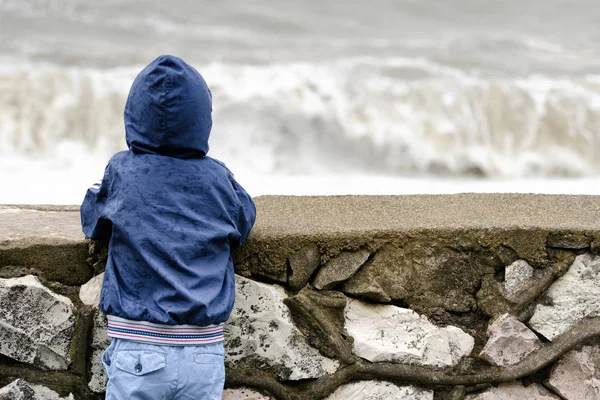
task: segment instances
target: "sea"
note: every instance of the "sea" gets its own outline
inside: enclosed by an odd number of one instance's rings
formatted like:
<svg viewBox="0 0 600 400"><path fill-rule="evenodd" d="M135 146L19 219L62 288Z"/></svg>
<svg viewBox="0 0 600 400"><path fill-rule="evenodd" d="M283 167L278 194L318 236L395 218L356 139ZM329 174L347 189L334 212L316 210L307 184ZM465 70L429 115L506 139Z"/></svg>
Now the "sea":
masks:
<svg viewBox="0 0 600 400"><path fill-rule="evenodd" d="M202 73L212 90L214 125L208 154L225 162L252 195L278 194L301 195L446 193L471 192L512 192L600 194L600 0L369 0L251 0L247 1L121 0L0 0L0 203L79 204L89 186L100 178L111 154L126 149L122 111L132 80L145 65L160 54L180 55Z"/></svg>

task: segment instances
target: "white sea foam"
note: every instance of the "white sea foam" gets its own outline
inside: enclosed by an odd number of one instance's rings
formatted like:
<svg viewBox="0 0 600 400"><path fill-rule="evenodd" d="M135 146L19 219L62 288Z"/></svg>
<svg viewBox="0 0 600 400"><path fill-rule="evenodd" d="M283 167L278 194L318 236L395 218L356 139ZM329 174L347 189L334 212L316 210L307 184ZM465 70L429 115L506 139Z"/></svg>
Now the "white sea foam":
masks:
<svg viewBox="0 0 600 400"><path fill-rule="evenodd" d="M83 0L0 0L0 202L79 202L83 192L101 175L106 161L115 152L125 148L122 114L127 92L137 71L160 53L179 54L201 71L212 88L215 104L211 154L225 161L254 194L427 193L465 191L518 191L578 193L593 193L600 170L600 75L600 54L597 47L599 1L580 0L575 8L562 1L530 0L525 14L520 1L476 2L469 0L428 3L410 0L346 1L341 9L326 1L298 1L208 2L108 0L100 3Z"/></svg>
<svg viewBox="0 0 600 400"><path fill-rule="evenodd" d="M515 79L470 78L460 71L420 59L393 58L380 62L364 57L334 63L249 65L215 63L197 66L211 86L214 98L214 128L211 140L212 155L223 159L235 169L264 174L318 175L343 172L405 176L414 173L443 176L530 177L593 176L600 172L600 82L597 77L575 79L538 76ZM122 113L128 89L139 67L113 69L65 68L49 64L21 64L5 64L0 70L0 166L7 168L7 157L44 159L57 162L77 155L107 160L115 151L125 148ZM65 151L66 146L77 146L77 151Z"/></svg>

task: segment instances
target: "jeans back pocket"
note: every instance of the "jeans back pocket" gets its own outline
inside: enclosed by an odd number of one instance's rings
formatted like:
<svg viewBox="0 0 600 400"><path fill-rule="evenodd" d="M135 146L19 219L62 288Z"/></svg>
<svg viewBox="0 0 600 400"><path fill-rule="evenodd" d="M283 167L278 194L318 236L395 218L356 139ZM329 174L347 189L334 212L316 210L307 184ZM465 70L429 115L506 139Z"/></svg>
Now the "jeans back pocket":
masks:
<svg viewBox="0 0 600 400"><path fill-rule="evenodd" d="M194 362L198 364L224 364L224 347L223 342L218 342L216 343L212 343L195 347L194 352Z"/></svg>
<svg viewBox="0 0 600 400"><path fill-rule="evenodd" d="M194 362L198 364L224 364L224 356L222 355L217 354L201 353L196 353L198 354L194 354Z"/></svg>
<svg viewBox="0 0 600 400"><path fill-rule="evenodd" d="M158 352L143 350L121 350L116 353L115 362L116 367L124 371L137 376L145 375L163 368L166 366L166 354Z"/></svg>

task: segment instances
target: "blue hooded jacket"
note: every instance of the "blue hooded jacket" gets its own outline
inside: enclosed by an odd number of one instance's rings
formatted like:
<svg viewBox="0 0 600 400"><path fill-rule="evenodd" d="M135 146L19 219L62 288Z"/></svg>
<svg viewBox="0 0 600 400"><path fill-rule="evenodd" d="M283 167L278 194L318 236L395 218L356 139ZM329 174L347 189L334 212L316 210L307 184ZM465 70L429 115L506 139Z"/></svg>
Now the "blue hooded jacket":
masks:
<svg viewBox="0 0 600 400"><path fill-rule="evenodd" d="M230 249L242 245L254 223L256 211L253 201L221 162L206 156L212 121L211 94L202 76L193 68L177 57L160 56L140 72L134 81L127 100L124 114L128 151L119 152L110 159L101 182L88 190L81 208L82 230L88 238L109 240L109 252L100 302L101 310L106 314L136 321L146 321L159 324L208 326L226 321L232 309L234 300L234 271Z"/></svg>

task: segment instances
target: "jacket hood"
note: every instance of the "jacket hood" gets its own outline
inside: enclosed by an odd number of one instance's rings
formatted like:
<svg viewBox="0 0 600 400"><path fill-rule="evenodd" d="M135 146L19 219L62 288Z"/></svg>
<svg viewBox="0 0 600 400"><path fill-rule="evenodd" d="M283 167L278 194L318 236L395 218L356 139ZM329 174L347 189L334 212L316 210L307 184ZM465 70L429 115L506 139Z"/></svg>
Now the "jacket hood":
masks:
<svg viewBox="0 0 600 400"><path fill-rule="evenodd" d="M210 91L202 76L192 67L178 57L163 55L153 61L141 71L132 84L126 104L124 115L127 145L134 153L148 153L180 158L203 157L208 151L208 141L212 125L212 99Z"/></svg>

